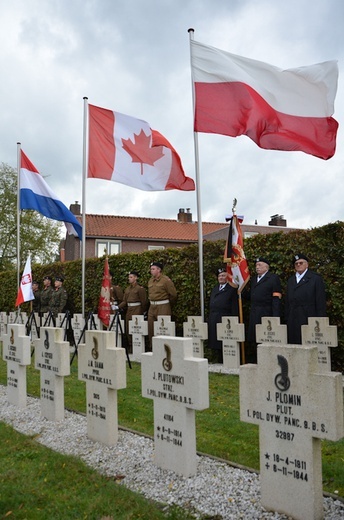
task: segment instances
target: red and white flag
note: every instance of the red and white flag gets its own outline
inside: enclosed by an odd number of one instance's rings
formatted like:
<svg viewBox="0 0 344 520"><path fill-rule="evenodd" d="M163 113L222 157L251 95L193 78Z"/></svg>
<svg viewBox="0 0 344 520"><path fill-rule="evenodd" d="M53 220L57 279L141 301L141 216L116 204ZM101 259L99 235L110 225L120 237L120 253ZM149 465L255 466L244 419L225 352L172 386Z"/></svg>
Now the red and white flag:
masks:
<svg viewBox="0 0 344 520"><path fill-rule="evenodd" d="M88 178L98 178L117 182L146 191L159 191L176 189L190 191L195 190L195 185L193 180L185 175L180 157L167 139L155 130L152 130L147 122L117 112L94 106L89 104L89 141Z"/></svg>
<svg viewBox="0 0 344 520"><path fill-rule="evenodd" d="M15 304L16 307L21 305L23 303L34 299L34 295L32 289L32 283L31 262L31 258L29 254L22 276Z"/></svg>
<svg viewBox="0 0 344 520"><path fill-rule="evenodd" d="M111 280L109 270L108 259L106 258L105 260L103 277L101 291L98 306L98 316L104 325L108 327L110 323L110 309L111 311L110 302L110 296Z"/></svg>
<svg viewBox="0 0 344 520"><path fill-rule="evenodd" d="M243 247L243 237L239 219L236 215L232 215L231 221L224 255L224 262L227 263L227 270L228 280L231 286L238 288L238 293L242 292L243 289L249 280L250 278L249 270Z"/></svg>
<svg viewBox="0 0 344 520"><path fill-rule="evenodd" d="M235 55L191 40L191 62L195 93L195 113L194 128L196 132L214 133L236 137L245 134L261 148L288 151L301 151L327 160L334 155L335 151L338 123L333 117L338 78L338 68L337 61L329 61L313 65L284 70L266 63Z"/></svg>

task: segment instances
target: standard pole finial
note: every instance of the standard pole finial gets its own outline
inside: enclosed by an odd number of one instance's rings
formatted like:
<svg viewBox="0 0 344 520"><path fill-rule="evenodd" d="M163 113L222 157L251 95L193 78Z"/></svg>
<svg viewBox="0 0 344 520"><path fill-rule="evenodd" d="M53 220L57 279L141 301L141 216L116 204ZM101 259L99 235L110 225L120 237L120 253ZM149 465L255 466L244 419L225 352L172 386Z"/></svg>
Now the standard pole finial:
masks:
<svg viewBox="0 0 344 520"><path fill-rule="evenodd" d="M233 200L233 205L232 210L233 216L236 212L237 199L235 197Z"/></svg>
<svg viewBox="0 0 344 520"><path fill-rule="evenodd" d="M194 32L194 29L193 28L189 28L188 30L189 34L190 32Z"/></svg>
<svg viewBox="0 0 344 520"><path fill-rule="evenodd" d="M89 97L85 96L84 95L83 100L88 100L88 98Z"/></svg>

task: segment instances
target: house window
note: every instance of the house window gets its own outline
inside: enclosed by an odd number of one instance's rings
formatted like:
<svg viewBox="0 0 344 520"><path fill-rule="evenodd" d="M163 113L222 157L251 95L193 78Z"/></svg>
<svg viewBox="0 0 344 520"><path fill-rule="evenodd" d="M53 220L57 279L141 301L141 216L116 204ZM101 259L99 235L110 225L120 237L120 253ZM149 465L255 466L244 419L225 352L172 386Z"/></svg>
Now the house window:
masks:
<svg viewBox="0 0 344 520"><path fill-rule="evenodd" d="M165 246L152 245L148 245L148 250L164 250L165 248Z"/></svg>
<svg viewBox="0 0 344 520"><path fill-rule="evenodd" d="M97 257L101 257L105 254L112 255L119 254L121 251L121 241L105 241L97 240L96 243L96 255Z"/></svg>

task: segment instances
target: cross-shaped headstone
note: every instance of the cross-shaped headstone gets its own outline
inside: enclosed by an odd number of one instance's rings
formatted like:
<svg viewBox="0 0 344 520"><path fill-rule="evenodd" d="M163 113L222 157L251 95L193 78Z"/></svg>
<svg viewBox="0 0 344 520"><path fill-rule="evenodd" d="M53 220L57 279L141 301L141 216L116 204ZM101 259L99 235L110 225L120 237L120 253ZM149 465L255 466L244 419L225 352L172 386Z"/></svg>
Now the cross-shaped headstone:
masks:
<svg viewBox="0 0 344 520"><path fill-rule="evenodd" d="M71 325L73 330L75 343L77 345L79 344L82 332L84 330L85 324L85 319L82 314L74 314L72 319L71 320Z"/></svg>
<svg viewBox="0 0 344 520"><path fill-rule="evenodd" d="M167 315L162 315L157 317L157 321L154 322L154 336L175 336L175 322L171 322L171 316Z"/></svg>
<svg viewBox="0 0 344 520"><path fill-rule="evenodd" d="M258 350L258 365L245 365L240 367L240 416L242 421L259 425L261 496L261 503L265 509L285 514L299 520L317 520L323 518L321 439L338 440L344 435L343 426L343 403L342 374L333 372L319 373L317 348L297 345L280 346L262 344Z"/></svg>
<svg viewBox="0 0 344 520"><path fill-rule="evenodd" d="M1 313L0 311L0 339L2 338L3 334L6 334L7 332L7 328L8 318L7 313L2 311Z"/></svg>
<svg viewBox="0 0 344 520"><path fill-rule="evenodd" d="M3 360L7 362L7 392L8 402L21 408L25 408L27 403L27 386L26 365L31 365L30 338L26 334L25 325L21 324L8 324L7 329L7 334L3 334L2 338L3 344Z"/></svg>
<svg viewBox="0 0 344 520"><path fill-rule="evenodd" d="M240 367L240 342L244 341L245 335L244 324L238 322L238 318L233 316L222 317L221 323L217 323L217 339L222 341L223 357L223 367L235 369Z"/></svg>
<svg viewBox="0 0 344 520"><path fill-rule="evenodd" d="M337 328L338 327L329 325L329 318L325 317L308 317L308 325L301 325L302 345L316 345L318 349L318 358L319 368L321 372L327 372L331 371L331 352L329 347L338 347Z"/></svg>
<svg viewBox="0 0 344 520"><path fill-rule="evenodd" d="M135 361L141 361L141 354L145 352L145 338L148 334L148 322L144 320L144 315L134 315L129 322L129 332L132 336L132 359Z"/></svg>
<svg viewBox="0 0 344 520"><path fill-rule="evenodd" d="M262 317L261 324L256 324L256 342L259 343L285 345L288 343L287 338L287 326L283 324L280 324L280 317Z"/></svg>
<svg viewBox="0 0 344 520"><path fill-rule="evenodd" d="M8 316L8 323L11 324L15 323L20 324L26 324L27 318L27 313L19 311L11 311Z"/></svg>
<svg viewBox="0 0 344 520"><path fill-rule="evenodd" d="M115 332L90 330L85 333L87 343L79 345L78 368L78 378L86 383L87 413L87 429L88 437L94 440L110 446L116 444L118 436L117 390L121 389L126 387L126 377L125 350L115 346Z"/></svg>
<svg viewBox="0 0 344 520"><path fill-rule="evenodd" d="M209 407L208 360L193 357L191 338L166 337L154 337L152 344L153 348L152 352L142 354L142 396L154 400L154 422L155 462L158 467L171 470L188 477L195 474L197 470L195 421L195 410L202 410Z"/></svg>
<svg viewBox="0 0 344 520"><path fill-rule="evenodd" d="M201 316L187 316L187 322L183 322L183 336L186 337L192 338L193 342L193 353L194 357L204 358L204 348L203 343L208 337L208 328L207 324L203 322Z"/></svg>
<svg viewBox="0 0 344 520"><path fill-rule="evenodd" d="M70 375L70 355L69 342L63 340L64 332L62 328L48 327L41 327L40 332L40 338L34 341L35 349L35 368L40 370L40 382L41 412L43 416L52 421L59 421L64 420L64 376Z"/></svg>

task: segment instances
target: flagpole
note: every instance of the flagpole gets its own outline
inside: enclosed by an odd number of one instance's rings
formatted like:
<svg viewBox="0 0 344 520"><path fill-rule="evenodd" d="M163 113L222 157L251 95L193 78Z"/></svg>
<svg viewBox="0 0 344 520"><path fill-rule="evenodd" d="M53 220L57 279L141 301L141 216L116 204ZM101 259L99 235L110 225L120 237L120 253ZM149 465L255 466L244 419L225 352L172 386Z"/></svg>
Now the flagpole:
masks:
<svg viewBox="0 0 344 520"><path fill-rule="evenodd" d="M85 317L85 261L86 227L86 187L87 165L87 122L88 102L88 98L84 96L84 114L83 137L83 152L82 175L82 238L81 248L82 270L82 316Z"/></svg>
<svg viewBox="0 0 344 520"><path fill-rule="evenodd" d="M201 204L200 186L199 165L198 133L194 131L194 142L195 164L196 190L197 210L198 232L199 267L200 293L200 301L201 315L203 322L205 317L204 308L204 288L203 265L203 238L202 227ZM194 38L194 28L188 29L190 45L190 58L192 86L193 117L195 113L195 97L193 75L193 71L191 59L191 42Z"/></svg>
<svg viewBox="0 0 344 520"><path fill-rule="evenodd" d="M17 141L17 287L19 287L20 277L20 170L21 162L20 158L21 154L20 155L21 149L21 143Z"/></svg>
<svg viewBox="0 0 344 520"><path fill-rule="evenodd" d="M243 310L241 288L239 288L237 292L238 296L239 314L239 322L240 324L244 323L243 316ZM243 366L246 362L245 357L245 345L244 341L241 341L241 359ZM236 216L236 207L237 201L235 198L233 201L232 213L233 217Z"/></svg>

